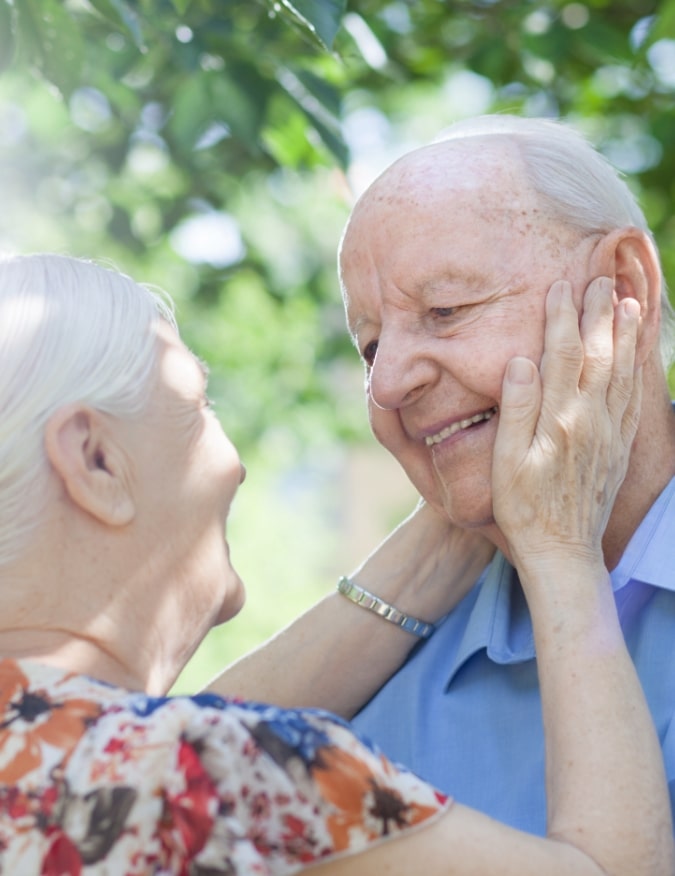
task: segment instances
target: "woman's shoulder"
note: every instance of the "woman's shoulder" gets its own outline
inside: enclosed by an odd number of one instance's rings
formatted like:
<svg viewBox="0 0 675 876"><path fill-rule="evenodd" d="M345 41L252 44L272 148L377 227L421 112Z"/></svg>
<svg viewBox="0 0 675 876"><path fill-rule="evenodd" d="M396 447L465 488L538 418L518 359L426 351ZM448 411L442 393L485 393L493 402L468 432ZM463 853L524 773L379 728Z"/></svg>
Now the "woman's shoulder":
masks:
<svg viewBox="0 0 675 876"><path fill-rule="evenodd" d="M160 734L170 739L177 739L192 727L203 735L221 735L228 725L250 735L259 727L261 737L274 736L305 749L311 743L314 747L328 743L330 736L340 732L349 734L346 723L337 717L318 710L285 710L272 705L225 698L209 693L175 696L156 696L115 686L91 677L33 661L2 659L0 663L0 721L12 734L27 733L41 728L40 735L53 723L68 725L71 737L78 728L84 733L118 724L120 731L136 734L142 726L153 735Z"/></svg>
<svg viewBox="0 0 675 876"><path fill-rule="evenodd" d="M444 808L444 799L415 776L397 768L335 716L316 710L285 710L271 705L223 699L215 695L152 697L51 668L13 661L0 661L0 787L0 849L0 865L26 862L20 855L40 853L42 864L58 841L76 861L101 862L111 866L132 859L148 864L159 862L169 870L190 859L204 868L228 860L234 873L261 872L262 861L274 865L269 872L288 873L301 863L350 852L425 820Z"/></svg>

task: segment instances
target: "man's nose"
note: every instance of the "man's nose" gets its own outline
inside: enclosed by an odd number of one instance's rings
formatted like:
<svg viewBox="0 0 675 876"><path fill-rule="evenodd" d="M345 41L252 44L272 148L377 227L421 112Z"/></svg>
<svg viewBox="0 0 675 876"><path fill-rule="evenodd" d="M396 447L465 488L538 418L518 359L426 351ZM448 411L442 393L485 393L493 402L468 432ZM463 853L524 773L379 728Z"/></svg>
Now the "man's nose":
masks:
<svg viewBox="0 0 675 876"><path fill-rule="evenodd" d="M367 390L371 400L377 407L388 410L400 408L416 400L435 379L436 366L419 340L398 332L387 334L383 333L378 341L377 351L367 379Z"/></svg>

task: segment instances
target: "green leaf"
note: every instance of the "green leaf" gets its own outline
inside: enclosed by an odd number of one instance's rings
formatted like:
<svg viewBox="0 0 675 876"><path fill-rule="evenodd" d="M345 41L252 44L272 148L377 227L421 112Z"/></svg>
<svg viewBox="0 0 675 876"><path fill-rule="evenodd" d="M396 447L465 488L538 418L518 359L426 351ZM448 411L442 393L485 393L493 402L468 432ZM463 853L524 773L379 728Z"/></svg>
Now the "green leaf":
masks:
<svg viewBox="0 0 675 876"><path fill-rule="evenodd" d="M176 86L173 96L172 115L169 122L169 130L180 148L187 151L193 148L195 143L212 117L208 91L204 75L187 76Z"/></svg>
<svg viewBox="0 0 675 876"><path fill-rule="evenodd" d="M138 17L132 8L123 0L89 0L90 4L109 22L123 29L140 51L145 51L144 41Z"/></svg>
<svg viewBox="0 0 675 876"><path fill-rule="evenodd" d="M661 39L675 39L675 0L665 0L660 6L657 13L654 24L650 30L647 42L647 45L651 45Z"/></svg>
<svg viewBox="0 0 675 876"><path fill-rule="evenodd" d="M14 19L12 7L4 0L0 0L0 71L8 68L12 61L14 54Z"/></svg>
<svg viewBox="0 0 675 876"><path fill-rule="evenodd" d="M282 10L302 29L309 32L322 46L330 49L339 30L346 10L346 0L279 0L274 6L281 6Z"/></svg>
<svg viewBox="0 0 675 876"><path fill-rule="evenodd" d="M178 14L183 15L185 14L192 3L192 0L171 0L173 6L178 13Z"/></svg>
<svg viewBox="0 0 675 876"><path fill-rule="evenodd" d="M254 95L249 94L240 83L245 77L238 77L234 71L227 70L216 74L208 73L195 73L186 78L176 90L173 101L173 112L169 127L179 147L186 151L192 150L200 138L211 125L222 123L226 124L232 135L246 144L253 151L259 150L258 135L260 124L260 109Z"/></svg>
<svg viewBox="0 0 675 876"><path fill-rule="evenodd" d="M216 121L223 120L231 129L233 134L251 149L257 149L260 118L255 96L250 94L242 87L241 82L234 71L226 71L212 78L210 92L212 110L216 116Z"/></svg>
<svg viewBox="0 0 675 876"><path fill-rule="evenodd" d="M57 0L22 0L14 5L21 56L38 69L46 79L58 88L63 94L69 94L80 82L80 75L83 56L83 47L81 33L75 25L71 16Z"/></svg>
<svg viewBox="0 0 675 876"><path fill-rule="evenodd" d="M293 0L293 4L303 17L311 23L319 37L326 46L332 47L335 38L341 26L342 19L346 11L346 0Z"/></svg>
<svg viewBox="0 0 675 876"><path fill-rule="evenodd" d="M317 98L323 106L331 115L335 117L336 124L341 111L341 96L340 91L328 82L311 72L306 70L296 69L294 71L300 81L307 91Z"/></svg>
<svg viewBox="0 0 675 876"><path fill-rule="evenodd" d="M341 135L339 121L332 107L339 109L339 101L336 92L330 97L331 109L327 109L327 99L331 90L328 85L306 71L298 71L287 68L280 68L276 76L282 87L307 117L327 147L342 167L346 167L348 160L348 151Z"/></svg>
<svg viewBox="0 0 675 876"><path fill-rule="evenodd" d="M34 0L27 0L15 6L17 32L23 56L29 61L40 64L42 56L42 38L39 15L40 11L35 8Z"/></svg>

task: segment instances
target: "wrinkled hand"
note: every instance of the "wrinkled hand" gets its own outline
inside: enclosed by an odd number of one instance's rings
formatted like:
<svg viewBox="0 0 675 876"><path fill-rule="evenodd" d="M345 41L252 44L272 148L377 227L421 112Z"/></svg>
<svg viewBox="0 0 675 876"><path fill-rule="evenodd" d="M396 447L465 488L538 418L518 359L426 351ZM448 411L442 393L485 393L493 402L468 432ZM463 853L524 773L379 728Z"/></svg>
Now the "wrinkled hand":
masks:
<svg viewBox="0 0 675 876"><path fill-rule="evenodd" d="M395 604L398 608L415 616L434 623L450 611L472 587L494 553L495 547L479 531L458 528L421 498L416 508L379 546L351 576L362 585Z"/></svg>
<svg viewBox="0 0 675 876"><path fill-rule="evenodd" d="M626 472L631 447L639 419L641 379L633 372L640 305L633 299L614 304L611 279L600 277L591 282L585 293L580 327L569 283L560 280L552 286L547 297L545 343L540 375L530 359L512 359L506 369L493 464L493 502L495 519L508 542L512 557L518 566L553 558L578 555L602 561L601 541L613 504Z"/></svg>
<svg viewBox="0 0 675 876"><path fill-rule="evenodd" d="M495 546L479 530L460 527L450 522L445 512L441 513L421 497L415 510L405 522L414 543L407 547L406 562L413 566L414 572L409 578L409 588L412 607L423 613L424 618L435 622L449 612L473 586L485 567L494 556Z"/></svg>

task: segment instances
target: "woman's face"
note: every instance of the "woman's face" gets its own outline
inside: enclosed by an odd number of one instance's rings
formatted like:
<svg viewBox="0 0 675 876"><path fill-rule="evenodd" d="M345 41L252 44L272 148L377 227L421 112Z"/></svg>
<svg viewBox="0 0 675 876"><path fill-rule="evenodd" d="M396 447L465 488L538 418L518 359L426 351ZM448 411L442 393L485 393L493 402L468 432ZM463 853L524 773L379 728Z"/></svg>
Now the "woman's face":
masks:
<svg viewBox="0 0 675 876"><path fill-rule="evenodd" d="M139 521L146 542L149 578L157 583L158 596L175 600L182 628L199 638L215 623L220 623L234 616L242 606L245 598L243 584L231 565L225 533L226 520L233 498L245 474L236 449L225 434L206 397L207 371L167 324L158 329L160 351L157 378L147 412L142 419L130 460L137 488Z"/></svg>

